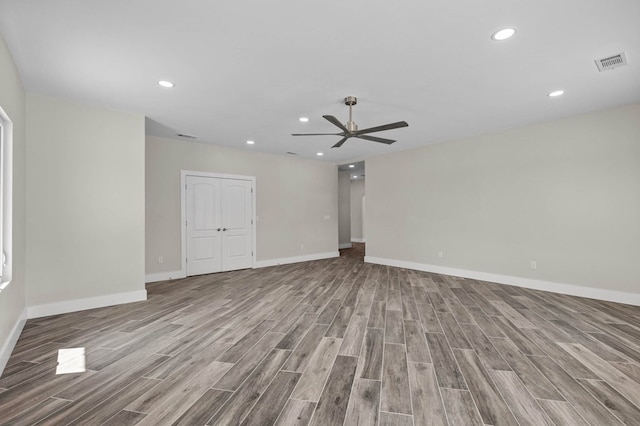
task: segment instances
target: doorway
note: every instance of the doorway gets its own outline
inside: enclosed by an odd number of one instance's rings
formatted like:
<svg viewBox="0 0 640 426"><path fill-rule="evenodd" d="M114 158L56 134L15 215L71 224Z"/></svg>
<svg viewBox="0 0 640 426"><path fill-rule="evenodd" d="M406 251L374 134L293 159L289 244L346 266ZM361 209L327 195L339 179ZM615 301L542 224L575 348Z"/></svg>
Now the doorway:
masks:
<svg viewBox="0 0 640 426"><path fill-rule="evenodd" d="M342 256L354 254L357 257L364 256L365 247L364 247L366 227L365 224L365 206L366 202L365 189L365 161L360 161L351 163L343 164L338 166L338 203L339 247Z"/></svg>
<svg viewBox="0 0 640 426"><path fill-rule="evenodd" d="M255 177L182 171L182 200L183 224L182 228L183 270L186 276L197 275L255 267Z"/></svg>

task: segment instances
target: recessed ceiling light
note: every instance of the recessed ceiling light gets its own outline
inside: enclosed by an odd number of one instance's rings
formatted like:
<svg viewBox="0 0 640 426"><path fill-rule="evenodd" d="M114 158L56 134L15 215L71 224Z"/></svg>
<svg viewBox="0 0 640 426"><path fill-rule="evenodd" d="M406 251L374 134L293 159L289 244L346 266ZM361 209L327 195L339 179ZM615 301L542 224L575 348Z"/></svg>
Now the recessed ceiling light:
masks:
<svg viewBox="0 0 640 426"><path fill-rule="evenodd" d="M353 175L353 178L356 179L357 179L358 176L357 175Z"/></svg>
<svg viewBox="0 0 640 426"><path fill-rule="evenodd" d="M174 83L173 83L169 81L164 80L160 80L157 82L161 87L170 88L174 87Z"/></svg>
<svg viewBox="0 0 640 426"><path fill-rule="evenodd" d="M350 167L348 168L353 168L356 166L352 164L348 166Z"/></svg>
<svg viewBox="0 0 640 426"><path fill-rule="evenodd" d="M496 41L502 41L512 37L516 32L516 29L512 28L506 28L499 30L492 34L491 38Z"/></svg>
<svg viewBox="0 0 640 426"><path fill-rule="evenodd" d="M318 152L317 155L318 156L322 156L325 155L321 152Z"/></svg>
<svg viewBox="0 0 640 426"><path fill-rule="evenodd" d="M252 145L256 143L252 140L247 140L246 143L250 145Z"/></svg>
<svg viewBox="0 0 640 426"><path fill-rule="evenodd" d="M557 90L552 92L551 92L546 96L552 97L556 97L560 96L564 94L564 91L562 90Z"/></svg>
<svg viewBox="0 0 640 426"><path fill-rule="evenodd" d="M299 121L305 123L303 122L308 122L309 120L309 118L305 117L301 117L300 116Z"/></svg>

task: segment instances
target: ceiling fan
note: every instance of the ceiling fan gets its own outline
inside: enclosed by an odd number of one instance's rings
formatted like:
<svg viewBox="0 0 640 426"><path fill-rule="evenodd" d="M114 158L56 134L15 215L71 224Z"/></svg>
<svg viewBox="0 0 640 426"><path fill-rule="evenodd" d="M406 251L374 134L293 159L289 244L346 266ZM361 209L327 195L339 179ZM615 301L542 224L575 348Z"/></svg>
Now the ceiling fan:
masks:
<svg viewBox="0 0 640 426"><path fill-rule="evenodd" d="M365 140L387 144L389 145L395 142L394 140L367 135L371 133L394 129L408 126L408 122L402 121L392 123L359 130L356 124L352 119L352 106L357 104L357 98L354 96L347 96L344 101L345 105L349 106L349 120L344 126L336 117L329 115L323 115L324 118L342 130L340 133L327 133L305 134L292 134L292 136L307 136L330 135L342 136L343 138L331 148L341 147L348 139L353 137Z"/></svg>

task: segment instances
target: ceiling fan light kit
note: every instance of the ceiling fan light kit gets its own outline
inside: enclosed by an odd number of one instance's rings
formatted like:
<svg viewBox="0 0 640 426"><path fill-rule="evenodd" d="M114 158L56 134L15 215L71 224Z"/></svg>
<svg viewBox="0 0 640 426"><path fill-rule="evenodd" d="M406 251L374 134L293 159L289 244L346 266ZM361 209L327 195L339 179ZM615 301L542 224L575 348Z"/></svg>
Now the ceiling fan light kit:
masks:
<svg viewBox="0 0 640 426"><path fill-rule="evenodd" d="M344 137L331 148L340 148L348 139L353 137L361 139L389 145L397 141L389 139L372 136L367 135L371 133L394 129L408 126L408 122L401 121L365 129L359 131L357 124L353 121L352 114L352 107L357 104L357 98L354 96L347 96L344 100L345 105L349 106L349 119L345 125L340 122L336 117L329 115L324 115L323 118L330 122L343 131L339 133L294 134L291 136L310 136L329 135L340 136Z"/></svg>

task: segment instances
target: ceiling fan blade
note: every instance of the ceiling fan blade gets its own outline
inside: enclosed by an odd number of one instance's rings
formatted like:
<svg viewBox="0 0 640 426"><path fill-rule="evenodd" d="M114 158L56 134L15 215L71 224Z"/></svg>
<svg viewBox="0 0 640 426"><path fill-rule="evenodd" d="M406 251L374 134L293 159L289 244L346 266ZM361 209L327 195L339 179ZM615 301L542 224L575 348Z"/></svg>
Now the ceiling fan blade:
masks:
<svg viewBox="0 0 640 426"><path fill-rule="evenodd" d="M342 146L346 141L350 137L346 136L345 137L335 144L332 148L338 148Z"/></svg>
<svg viewBox="0 0 640 426"><path fill-rule="evenodd" d="M318 133L316 134L290 134L293 136L310 136L327 135L336 135L343 136L343 134L339 133Z"/></svg>
<svg viewBox="0 0 640 426"><path fill-rule="evenodd" d="M397 141L389 139L371 136L363 135L357 135L354 137L370 141L372 141L387 144L389 145Z"/></svg>
<svg viewBox="0 0 640 426"><path fill-rule="evenodd" d="M358 135L375 132L394 129L398 128L407 127L408 125L409 124L404 121L399 121L401 122L397 122L384 125L378 126L373 127L356 131L355 134Z"/></svg>
<svg viewBox="0 0 640 426"><path fill-rule="evenodd" d="M336 117L329 115L323 115L323 119L324 118L333 124L338 127L345 132L348 132L348 130Z"/></svg>

